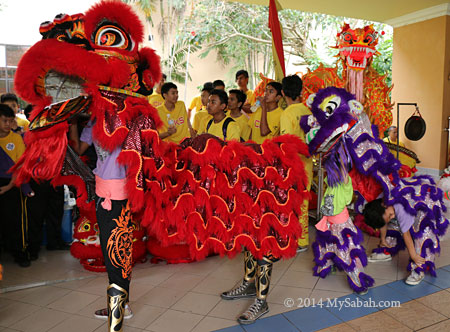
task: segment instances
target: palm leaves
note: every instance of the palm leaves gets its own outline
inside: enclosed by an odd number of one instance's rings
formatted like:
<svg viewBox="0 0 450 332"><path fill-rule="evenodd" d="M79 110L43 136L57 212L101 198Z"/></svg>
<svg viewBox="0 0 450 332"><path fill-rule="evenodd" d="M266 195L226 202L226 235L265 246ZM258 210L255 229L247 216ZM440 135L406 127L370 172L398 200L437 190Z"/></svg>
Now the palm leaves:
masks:
<svg viewBox="0 0 450 332"><path fill-rule="evenodd" d="M172 80L181 83L185 83L185 76L187 68L187 60L188 52L193 53L197 51L200 47L193 37L190 35L188 36L177 36L175 43L171 46L169 57L161 62L165 72L170 74ZM188 72L188 79L192 81L192 79Z"/></svg>

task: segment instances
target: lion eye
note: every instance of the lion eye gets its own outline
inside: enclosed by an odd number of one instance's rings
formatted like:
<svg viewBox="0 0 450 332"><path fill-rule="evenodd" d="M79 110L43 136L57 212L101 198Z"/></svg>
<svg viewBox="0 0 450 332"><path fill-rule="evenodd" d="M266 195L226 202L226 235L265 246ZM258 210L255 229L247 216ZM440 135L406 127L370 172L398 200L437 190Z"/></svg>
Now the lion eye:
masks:
<svg viewBox="0 0 450 332"><path fill-rule="evenodd" d="M373 34L369 34L365 36L364 43L366 43L370 45L371 44L374 42L375 38Z"/></svg>
<svg viewBox="0 0 450 332"><path fill-rule="evenodd" d="M89 220L88 221L85 217L84 220L82 224L81 224L79 228L79 232L86 232L90 231L91 227Z"/></svg>
<svg viewBox="0 0 450 332"><path fill-rule="evenodd" d="M96 45L104 47L108 47L124 49L129 49L132 43L127 34L123 30L116 26L110 25L104 25L98 29L95 35L94 41Z"/></svg>
<svg viewBox="0 0 450 332"><path fill-rule="evenodd" d="M325 107L325 111L327 116L331 116L336 108L340 105L340 98L336 96L337 97L335 97L329 101L328 102Z"/></svg>
<svg viewBox="0 0 450 332"><path fill-rule="evenodd" d="M352 34L348 32L344 32L342 35L342 39L346 42L352 44L353 42L353 38Z"/></svg>

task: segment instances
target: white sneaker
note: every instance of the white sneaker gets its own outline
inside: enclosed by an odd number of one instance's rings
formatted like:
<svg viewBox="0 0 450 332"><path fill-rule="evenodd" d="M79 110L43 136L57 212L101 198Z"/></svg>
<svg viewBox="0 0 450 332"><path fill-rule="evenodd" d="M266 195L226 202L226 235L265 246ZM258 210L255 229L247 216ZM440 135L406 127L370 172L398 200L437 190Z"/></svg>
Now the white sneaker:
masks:
<svg viewBox="0 0 450 332"><path fill-rule="evenodd" d="M100 309L95 311L94 315L96 318L105 319L107 320L108 318L108 309L106 308L102 309ZM128 303L125 305L124 318L125 319L129 319L133 317L133 313L132 313L130 305Z"/></svg>
<svg viewBox="0 0 450 332"><path fill-rule="evenodd" d="M357 293L357 294L362 296L367 294L368 293L368 289L358 292Z"/></svg>
<svg viewBox="0 0 450 332"><path fill-rule="evenodd" d="M419 274L414 271L411 271L411 273L407 278L405 281L406 284L413 286L418 285L424 278L424 272L420 272Z"/></svg>
<svg viewBox="0 0 450 332"><path fill-rule="evenodd" d="M368 261L373 263L376 262L383 262L390 261L392 260L392 256L390 254L380 253L373 253L368 257Z"/></svg>
<svg viewBox="0 0 450 332"><path fill-rule="evenodd" d="M296 253L300 253L305 252L308 250L308 246L298 246L296 252Z"/></svg>

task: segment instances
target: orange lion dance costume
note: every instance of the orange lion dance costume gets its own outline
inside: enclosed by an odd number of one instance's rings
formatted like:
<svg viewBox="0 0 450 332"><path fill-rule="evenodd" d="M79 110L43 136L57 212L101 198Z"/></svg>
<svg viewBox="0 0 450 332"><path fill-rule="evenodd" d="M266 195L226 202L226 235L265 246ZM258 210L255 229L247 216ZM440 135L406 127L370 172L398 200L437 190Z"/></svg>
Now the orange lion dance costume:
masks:
<svg viewBox="0 0 450 332"><path fill-rule="evenodd" d="M378 42L378 32L374 30L373 25L369 25L362 28L351 29L348 24L344 24L341 30L337 35L337 40L335 48L339 50L339 54L337 56L343 67L341 78L338 74L338 67L330 68L325 67L321 64L315 71L310 71L302 77L304 84L304 88L302 96L305 102L311 94L316 93L321 89L332 86L342 88L355 95L357 100L363 104L366 113L373 124L377 125L380 133L382 133L388 129L392 122L392 114L391 110L393 106L390 99L390 93L393 87L388 87L385 81L386 75L379 75L375 69L371 66L373 60L373 56L379 54L376 49Z"/></svg>

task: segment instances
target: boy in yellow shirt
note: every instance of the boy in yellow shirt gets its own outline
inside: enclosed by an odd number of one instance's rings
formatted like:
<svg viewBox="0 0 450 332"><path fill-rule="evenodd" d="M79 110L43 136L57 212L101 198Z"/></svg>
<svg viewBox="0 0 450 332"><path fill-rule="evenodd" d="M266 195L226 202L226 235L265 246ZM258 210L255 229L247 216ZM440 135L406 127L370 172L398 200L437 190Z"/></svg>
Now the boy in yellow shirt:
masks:
<svg viewBox="0 0 450 332"><path fill-rule="evenodd" d="M15 121L13 121L12 126L12 131L21 135L23 135L27 130L28 132L29 124L30 122L27 120L18 116L19 106L18 99L16 95L11 93L6 93L1 96L0 100L1 104L3 104L7 105L14 111L15 115Z"/></svg>
<svg viewBox="0 0 450 332"><path fill-rule="evenodd" d="M302 81L300 77L296 75L286 77L282 79L282 92L288 106L281 115L280 120L280 135L288 134L295 135L301 138L305 143L305 134L300 125L300 120L303 115L311 115L310 111L301 101ZM298 239L298 247L297 252L307 251L309 243L308 222L308 198L303 203L301 209L302 213L300 218L300 222L303 228L302 237ZM307 189L310 190L313 170L312 159L302 155L301 158L304 164L308 179L308 184Z"/></svg>
<svg viewBox="0 0 450 332"><path fill-rule="evenodd" d="M164 99L161 94L161 89L165 82L167 76L164 74L162 74L162 76L161 80L157 85L153 94L148 97L148 100L151 105L156 108L160 106L164 103Z"/></svg>
<svg viewBox="0 0 450 332"><path fill-rule="evenodd" d="M185 138L190 137L190 134L186 109L184 102L178 100L178 93L177 86L173 83L169 82L164 84L161 89L161 93L164 99L164 104L163 104L157 108L158 113L163 123L162 127L158 129L160 138L166 141L169 141L178 144Z"/></svg>
<svg viewBox="0 0 450 332"><path fill-rule="evenodd" d="M238 124L229 116L227 116L225 112L227 107L228 101L228 97L225 91L221 90L216 89L212 90L207 104L207 108L208 114L213 117L207 122L205 127L202 133L208 133L224 140L235 140L240 141L240 128Z"/></svg>
<svg viewBox="0 0 450 332"><path fill-rule="evenodd" d="M264 96L257 99L262 103L255 113L251 114L248 124L251 128L251 134L250 139L258 144L262 144L267 139L279 136L280 132L280 118L283 111L278 105L279 100L282 98L282 85L277 82L271 82L267 84Z"/></svg>
<svg viewBox="0 0 450 332"><path fill-rule="evenodd" d="M213 117L207 113L206 107L209 99L209 97L212 90L213 90L212 85L206 84L205 84L203 88L200 96L201 98L202 107L201 109L196 111L192 127L196 135L199 131L203 126L203 123L208 121Z"/></svg>
<svg viewBox="0 0 450 332"><path fill-rule="evenodd" d="M240 128L240 136L243 141L248 141L250 136L251 129L248 123L248 119L249 119L248 115L241 111L242 107L245 103L246 99L246 95L240 90L234 89L229 91L228 106L230 113L230 117L234 119L238 124Z"/></svg>
<svg viewBox="0 0 450 332"><path fill-rule="evenodd" d="M225 91L225 83L221 80L215 80L213 83L213 88L216 89Z"/></svg>
<svg viewBox="0 0 450 332"><path fill-rule="evenodd" d="M206 103L203 104L202 101L201 95L195 96L192 100L188 109L188 114L190 119L190 117L192 112L195 108L195 113L199 112L202 109L206 110L206 104L208 99L206 99ZM212 82L205 82L203 86L202 91L205 89L211 90L214 89L213 84Z"/></svg>
<svg viewBox="0 0 450 332"><path fill-rule="evenodd" d="M2 215L0 219L0 247L4 247L11 252L14 257L15 262L22 267L26 267L30 266L29 254L27 248L28 231L27 230L28 222L26 216L26 203L27 199L23 194L32 197L34 194L28 184L20 186L21 188L14 187L14 179L8 171L19 159L25 150L25 146L21 135L13 132L12 128L15 122L15 113L10 107L5 104L0 104L0 210Z"/></svg>
<svg viewBox="0 0 450 332"><path fill-rule="evenodd" d="M242 92L246 94L247 98L246 97L246 102L243 106L242 108L246 113L250 113L250 107L254 105L256 101L256 100L254 96L254 92L248 88L249 75L247 71L245 70L239 70L236 74L236 82L239 88Z"/></svg>

